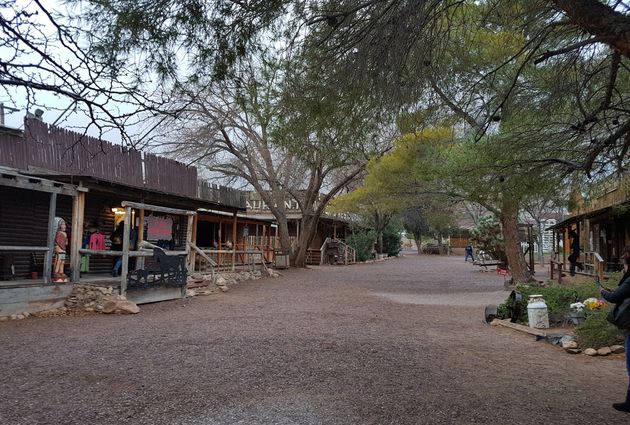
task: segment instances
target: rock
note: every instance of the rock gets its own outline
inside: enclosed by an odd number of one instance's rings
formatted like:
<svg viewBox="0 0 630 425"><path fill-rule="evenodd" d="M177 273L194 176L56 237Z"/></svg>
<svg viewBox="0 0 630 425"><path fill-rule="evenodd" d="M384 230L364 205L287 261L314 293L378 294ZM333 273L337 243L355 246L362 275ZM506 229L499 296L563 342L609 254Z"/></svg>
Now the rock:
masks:
<svg viewBox="0 0 630 425"><path fill-rule="evenodd" d="M17 320L17 314L12 314L11 316L10 314L10 319L13 320Z"/></svg>
<svg viewBox="0 0 630 425"><path fill-rule="evenodd" d="M22 314L18 314L16 317L17 320L20 320L25 319L25 316Z"/></svg>
<svg viewBox="0 0 630 425"><path fill-rule="evenodd" d="M618 345L614 345L610 347L610 348L613 354L618 354L626 352L624 346Z"/></svg>
<svg viewBox="0 0 630 425"><path fill-rule="evenodd" d="M138 306L134 303L127 300L123 300L118 299L106 301L103 307L102 312L106 314L122 313L123 314L135 314L140 311Z"/></svg>
<svg viewBox="0 0 630 425"><path fill-rule="evenodd" d="M598 348L597 352L599 356L606 356L612 353L612 352L610 347L603 347L599 349Z"/></svg>
<svg viewBox="0 0 630 425"><path fill-rule="evenodd" d="M220 287L221 286L225 286L226 284L226 279L222 276L217 276L216 280L215 285Z"/></svg>
<svg viewBox="0 0 630 425"><path fill-rule="evenodd" d="M575 341L566 341L561 343L563 349L574 349L578 348L578 343Z"/></svg>
<svg viewBox="0 0 630 425"><path fill-rule="evenodd" d="M584 350L584 354L585 354L589 356L596 356L598 355L598 351L592 348L588 348Z"/></svg>
<svg viewBox="0 0 630 425"><path fill-rule="evenodd" d="M220 286L219 285L219 289L223 292L227 292L229 289L229 287L224 285Z"/></svg>
<svg viewBox="0 0 630 425"><path fill-rule="evenodd" d="M30 316L30 313L28 312L23 312L22 315L26 318Z"/></svg>
<svg viewBox="0 0 630 425"><path fill-rule="evenodd" d="M10 320L10 317L6 316L0 316L0 322L6 321Z"/></svg>
<svg viewBox="0 0 630 425"><path fill-rule="evenodd" d="M95 310L95 309L91 307L89 307L85 308L85 311L88 312L94 312Z"/></svg>
<svg viewBox="0 0 630 425"><path fill-rule="evenodd" d="M496 319L491 322L489 323L493 326L499 326L499 321L500 320Z"/></svg>
<svg viewBox="0 0 630 425"><path fill-rule="evenodd" d="M566 352L570 354L579 354L583 351L582 350L575 348L569 348L571 349L566 349Z"/></svg>

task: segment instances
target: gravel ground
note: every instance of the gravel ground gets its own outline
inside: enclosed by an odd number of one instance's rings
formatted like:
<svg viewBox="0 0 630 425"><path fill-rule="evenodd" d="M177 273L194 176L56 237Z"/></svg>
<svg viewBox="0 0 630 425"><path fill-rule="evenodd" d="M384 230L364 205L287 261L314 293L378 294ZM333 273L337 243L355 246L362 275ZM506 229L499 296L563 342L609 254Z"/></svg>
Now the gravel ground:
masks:
<svg viewBox="0 0 630 425"><path fill-rule="evenodd" d="M484 305L504 300L503 277L481 272L460 257L412 256L377 263L286 271L281 278L241 283L227 293L141 306L141 314L133 316L90 315L81 317L29 318L19 322L0 322L0 424L495 424L559 424L626 423L630 417L609 408L625 393L626 378L622 358L592 358L565 354L561 349L508 329L491 327L482 323Z"/></svg>

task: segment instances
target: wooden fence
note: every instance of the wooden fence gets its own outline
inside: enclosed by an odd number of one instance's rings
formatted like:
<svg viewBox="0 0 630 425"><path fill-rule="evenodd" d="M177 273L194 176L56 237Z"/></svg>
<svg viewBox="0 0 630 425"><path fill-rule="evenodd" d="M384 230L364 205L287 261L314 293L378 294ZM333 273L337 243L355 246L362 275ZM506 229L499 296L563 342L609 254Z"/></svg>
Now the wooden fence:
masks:
<svg viewBox="0 0 630 425"><path fill-rule="evenodd" d="M45 170L67 175L86 176L133 187L204 200L224 205L245 208L245 195L242 191L198 181L196 167L186 165L174 160L149 153L144 153L89 136L50 125L36 119L25 119L24 134L19 134L16 130L2 129L0 136L0 165L30 172Z"/></svg>

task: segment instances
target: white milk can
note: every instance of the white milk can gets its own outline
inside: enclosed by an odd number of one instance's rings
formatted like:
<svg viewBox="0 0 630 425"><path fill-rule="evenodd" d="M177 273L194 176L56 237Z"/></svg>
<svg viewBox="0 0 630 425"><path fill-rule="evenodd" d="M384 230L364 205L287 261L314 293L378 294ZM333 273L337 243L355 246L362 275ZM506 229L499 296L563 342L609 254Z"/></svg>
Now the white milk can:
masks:
<svg viewBox="0 0 630 425"><path fill-rule="evenodd" d="M528 317L529 327L533 328L544 329L549 328L549 324L548 311L547 306L544 300L542 295L530 295L527 308L528 313Z"/></svg>

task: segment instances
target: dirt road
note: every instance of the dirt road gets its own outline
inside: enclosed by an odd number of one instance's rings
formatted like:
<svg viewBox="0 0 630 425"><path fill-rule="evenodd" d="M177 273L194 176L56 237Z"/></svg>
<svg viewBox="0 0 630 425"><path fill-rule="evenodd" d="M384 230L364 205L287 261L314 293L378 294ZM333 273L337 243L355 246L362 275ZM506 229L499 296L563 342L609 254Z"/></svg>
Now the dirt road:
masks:
<svg viewBox="0 0 630 425"><path fill-rule="evenodd" d="M410 256L380 263L286 271L283 277L235 285L228 293L142 306L140 315L65 317L0 323L0 424L477 424L556 424L625 423L630 417L612 410L609 403L620 400L627 384L622 360L568 355L558 348L508 329L491 327L482 323L484 305L504 299L502 277L480 271L459 257Z"/></svg>

